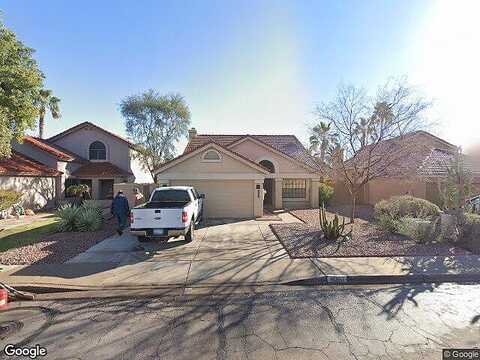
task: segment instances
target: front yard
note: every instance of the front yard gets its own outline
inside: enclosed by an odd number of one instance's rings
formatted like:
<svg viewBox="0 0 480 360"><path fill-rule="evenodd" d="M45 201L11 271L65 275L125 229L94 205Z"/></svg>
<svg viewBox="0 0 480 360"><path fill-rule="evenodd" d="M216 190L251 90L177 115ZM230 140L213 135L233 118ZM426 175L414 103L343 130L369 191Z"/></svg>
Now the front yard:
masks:
<svg viewBox="0 0 480 360"><path fill-rule="evenodd" d="M292 215L300 219L302 223L278 224L269 225L291 258L328 257L380 257L407 256L466 255L471 253L464 249L448 243L438 243L434 242L422 244L406 236L387 232L379 228L373 221L373 211L367 207L359 207L360 218L356 218L354 225L347 225L348 230L352 229L352 236L348 238L340 238L335 241L329 241L323 238L320 231L318 209L291 210ZM327 217L331 218L337 213L347 216L346 208L328 208ZM345 223L350 222L347 217Z"/></svg>
<svg viewBox="0 0 480 360"><path fill-rule="evenodd" d="M100 230L89 232L57 232L59 218L53 216L27 224L17 226L1 231L0 232L0 264L7 265L24 265L36 263L43 263L54 264L63 263L81 253L97 243L114 234L114 224L113 220L107 220Z"/></svg>

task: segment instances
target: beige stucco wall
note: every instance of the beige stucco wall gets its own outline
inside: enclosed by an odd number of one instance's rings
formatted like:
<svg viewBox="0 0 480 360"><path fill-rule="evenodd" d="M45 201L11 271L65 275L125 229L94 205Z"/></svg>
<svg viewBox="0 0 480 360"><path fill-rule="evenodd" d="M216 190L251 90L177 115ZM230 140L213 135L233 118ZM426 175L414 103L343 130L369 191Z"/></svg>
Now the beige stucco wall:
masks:
<svg viewBox="0 0 480 360"><path fill-rule="evenodd" d="M57 169L57 158L54 156L33 146L27 142L20 143L12 142L12 148L20 153L25 155L52 168Z"/></svg>
<svg viewBox="0 0 480 360"><path fill-rule="evenodd" d="M47 206L53 206L55 197L55 178L51 177L18 177L0 176L0 189L12 190L20 192L24 194L22 198L22 205L27 208L38 209Z"/></svg>
<svg viewBox="0 0 480 360"><path fill-rule="evenodd" d="M89 147L92 142L96 141L100 141L105 144L107 152L107 158L106 160L126 171L131 171L130 156L130 149L127 144L122 141L99 130L92 128L84 128L71 133L55 141L54 143L87 159L89 158Z"/></svg>
<svg viewBox="0 0 480 360"><path fill-rule="evenodd" d="M306 168L296 164L295 162L275 153L262 146L261 146L250 140L246 140L230 148L234 151L245 156L253 161L258 163L262 160L270 160L274 165L276 174L285 174L306 173L310 172Z"/></svg>
<svg viewBox="0 0 480 360"><path fill-rule="evenodd" d="M253 178L256 174L262 177L260 172L247 165L225 153L221 153L222 158L222 162L206 162L202 161L202 156L208 149L197 154L189 158L162 172L158 176L160 179L173 175L191 174L193 176L201 174L209 175L211 177L215 177L216 173L218 178L223 178L227 174L242 174L242 176L249 176Z"/></svg>
<svg viewBox="0 0 480 360"><path fill-rule="evenodd" d="M426 185L424 181L419 180L397 179L377 179L372 181L367 185L368 203L372 205L376 204L378 201L389 198L396 195L410 195L421 198L426 198Z"/></svg>
<svg viewBox="0 0 480 360"><path fill-rule="evenodd" d="M255 198L257 198L257 193L254 180L199 180L179 179L170 181L170 185L174 186L176 185L193 186L201 194L205 194L204 207L206 217L211 218L251 218L255 216L255 208L258 212L258 203L255 207ZM261 192L257 201L263 201Z"/></svg>

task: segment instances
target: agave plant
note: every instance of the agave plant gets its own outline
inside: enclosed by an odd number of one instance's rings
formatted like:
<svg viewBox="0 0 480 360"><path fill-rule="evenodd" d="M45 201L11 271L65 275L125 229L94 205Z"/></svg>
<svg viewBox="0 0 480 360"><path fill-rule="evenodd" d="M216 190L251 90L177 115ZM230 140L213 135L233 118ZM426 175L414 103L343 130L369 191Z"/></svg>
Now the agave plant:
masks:
<svg viewBox="0 0 480 360"><path fill-rule="evenodd" d="M80 208L70 205L72 204L67 204L61 206L57 209L56 214L60 219L58 225L58 229L60 232L75 231L76 229L75 221L80 212Z"/></svg>
<svg viewBox="0 0 480 360"><path fill-rule="evenodd" d="M93 208L82 208L75 220L75 226L77 231L86 232L99 230L102 226L102 218L99 214L97 209Z"/></svg>
<svg viewBox="0 0 480 360"><path fill-rule="evenodd" d="M102 218L103 216L103 210L102 206L99 201L93 200L84 200L81 207L85 210L90 209L96 211L98 215L98 217Z"/></svg>
<svg viewBox="0 0 480 360"><path fill-rule="evenodd" d="M328 220L326 216L325 206L322 206L319 210L319 217L320 227L326 239L331 240L335 240L341 237L347 237L351 236L352 230L345 234L345 217L340 225L339 216L336 213L333 220Z"/></svg>

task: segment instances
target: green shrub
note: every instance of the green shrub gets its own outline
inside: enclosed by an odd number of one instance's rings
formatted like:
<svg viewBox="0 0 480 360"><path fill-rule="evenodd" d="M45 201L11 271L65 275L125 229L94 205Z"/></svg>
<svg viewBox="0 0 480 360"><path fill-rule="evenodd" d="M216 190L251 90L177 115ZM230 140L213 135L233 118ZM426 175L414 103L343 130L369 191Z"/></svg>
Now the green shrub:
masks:
<svg viewBox="0 0 480 360"><path fill-rule="evenodd" d="M88 185L84 184L73 184L75 185L71 185L66 189L66 193L71 196L79 197L85 192L89 192L89 188Z"/></svg>
<svg viewBox="0 0 480 360"><path fill-rule="evenodd" d="M409 237L418 242L423 243L429 241L433 239L434 227L430 221L428 220L418 218L406 217L402 217L398 222L398 232Z"/></svg>
<svg viewBox="0 0 480 360"><path fill-rule="evenodd" d="M58 226L58 230L61 232L68 232L76 230L76 226L75 222L77 217L78 217L81 210L80 208L68 204L62 206L57 209L56 214L60 219Z"/></svg>
<svg viewBox="0 0 480 360"><path fill-rule="evenodd" d="M90 231L94 231L99 230L102 226L102 217L98 215L98 210L95 208L82 208L77 216L75 220L75 226L77 231L85 232Z"/></svg>
<svg viewBox="0 0 480 360"><path fill-rule="evenodd" d="M0 190L0 211L6 210L8 209L19 201L22 196L22 193L16 191L8 190Z"/></svg>
<svg viewBox="0 0 480 360"><path fill-rule="evenodd" d="M475 252L480 252L480 215L472 213L465 213L465 222L462 241L466 242L468 247Z"/></svg>
<svg viewBox="0 0 480 360"><path fill-rule="evenodd" d="M381 213L383 214L378 215L377 218L377 223L379 227L383 230L387 232L394 233L398 231L398 220L394 219L390 215Z"/></svg>
<svg viewBox="0 0 480 360"><path fill-rule="evenodd" d="M334 188L324 183L320 183L319 188L319 203L320 207L329 205L330 202L334 194Z"/></svg>
<svg viewBox="0 0 480 360"><path fill-rule="evenodd" d="M440 208L436 205L426 200L407 195L402 196L394 196L387 200L382 200L375 205L375 216L378 218L383 215L387 215L396 220L405 217L410 217L424 219L430 219L440 214Z"/></svg>
<svg viewBox="0 0 480 360"><path fill-rule="evenodd" d="M85 200L84 202L83 200L82 207L84 209L90 209L94 211L98 214L98 217L102 218L103 216L103 208L100 202L95 200Z"/></svg>

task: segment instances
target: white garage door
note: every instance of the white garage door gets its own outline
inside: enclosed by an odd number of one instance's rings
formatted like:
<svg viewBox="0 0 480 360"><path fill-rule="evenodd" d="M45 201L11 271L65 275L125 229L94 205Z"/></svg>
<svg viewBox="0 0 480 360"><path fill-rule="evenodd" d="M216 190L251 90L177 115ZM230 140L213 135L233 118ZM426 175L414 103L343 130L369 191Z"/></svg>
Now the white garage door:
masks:
<svg viewBox="0 0 480 360"><path fill-rule="evenodd" d="M254 218L254 184L253 180L172 180L170 185L179 185L192 186L201 194L205 194L205 198L204 202L205 206L206 216L210 218Z"/></svg>

